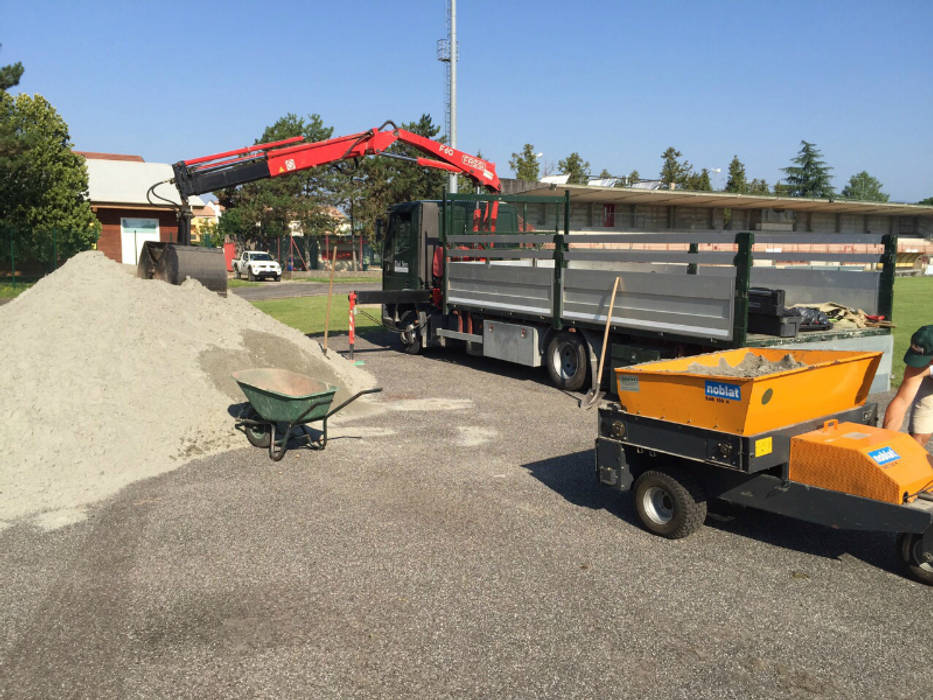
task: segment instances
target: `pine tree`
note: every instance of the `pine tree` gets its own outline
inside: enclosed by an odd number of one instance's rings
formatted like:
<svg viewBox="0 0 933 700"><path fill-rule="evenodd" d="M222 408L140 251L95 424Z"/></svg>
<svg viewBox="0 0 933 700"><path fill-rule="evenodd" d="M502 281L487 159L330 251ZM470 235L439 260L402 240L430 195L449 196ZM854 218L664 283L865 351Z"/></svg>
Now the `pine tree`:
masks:
<svg viewBox="0 0 933 700"><path fill-rule="evenodd" d="M677 160L682 157L682 153L673 147L669 147L661 156L663 162L660 174L660 178L667 186L680 185L686 185L687 179L690 175L692 171L692 166L685 160Z"/></svg>
<svg viewBox="0 0 933 700"><path fill-rule="evenodd" d="M726 192L741 194L745 194L749 192L749 185L746 178L745 167L736 154L730 163L728 179L725 188Z"/></svg>
<svg viewBox="0 0 933 700"><path fill-rule="evenodd" d="M835 193L834 189L830 183L830 174L832 170L822 158L822 154L815 144L802 140L800 150L792 162L796 164L782 169L786 176L787 195L794 197L825 198L832 197Z"/></svg>
<svg viewBox="0 0 933 700"><path fill-rule="evenodd" d="M568 184L586 184L589 177L590 164L582 159L578 152L574 152L566 158L559 161L558 167L561 172L569 175Z"/></svg>
<svg viewBox="0 0 933 700"><path fill-rule="evenodd" d="M863 171L851 176L848 183L842 191L841 196L847 199L866 201L873 201L886 202L890 199L887 194L881 191L882 185L880 181L868 174L868 171Z"/></svg>
<svg viewBox="0 0 933 700"><path fill-rule="evenodd" d="M537 182L539 178L539 161L532 144L525 143L520 153L512 153L509 165L518 179L528 182Z"/></svg>

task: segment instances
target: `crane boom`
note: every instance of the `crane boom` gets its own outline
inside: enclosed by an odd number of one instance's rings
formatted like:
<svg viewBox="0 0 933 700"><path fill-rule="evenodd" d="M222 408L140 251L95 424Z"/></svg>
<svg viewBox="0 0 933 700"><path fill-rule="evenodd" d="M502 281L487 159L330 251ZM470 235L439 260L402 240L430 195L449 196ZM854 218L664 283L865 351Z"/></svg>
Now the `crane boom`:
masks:
<svg viewBox="0 0 933 700"><path fill-rule="evenodd" d="M187 197L270 177L275 177L346 160L381 154L413 161L422 166L463 174L491 192L500 192L500 184L494 164L449 146L397 127L391 122L385 122L382 126L362 132L317 142L308 142L302 136L173 163L174 182L184 201ZM396 142L408 144L431 157L409 158L385 152Z"/></svg>

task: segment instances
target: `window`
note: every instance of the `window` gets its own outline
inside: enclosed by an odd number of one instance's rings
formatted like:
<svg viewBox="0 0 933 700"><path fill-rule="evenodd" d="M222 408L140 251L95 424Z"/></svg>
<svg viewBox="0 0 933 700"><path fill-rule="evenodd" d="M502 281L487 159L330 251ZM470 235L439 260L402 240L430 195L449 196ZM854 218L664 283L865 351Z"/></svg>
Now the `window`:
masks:
<svg viewBox="0 0 933 700"><path fill-rule="evenodd" d="M615 227L615 204L603 204L603 227Z"/></svg>

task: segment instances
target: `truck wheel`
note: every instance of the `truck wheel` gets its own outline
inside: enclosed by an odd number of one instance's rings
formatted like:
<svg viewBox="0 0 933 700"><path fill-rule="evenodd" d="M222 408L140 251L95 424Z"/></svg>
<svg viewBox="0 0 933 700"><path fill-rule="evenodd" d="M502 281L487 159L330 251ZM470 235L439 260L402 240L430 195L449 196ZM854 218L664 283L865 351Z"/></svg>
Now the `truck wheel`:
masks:
<svg viewBox="0 0 933 700"><path fill-rule="evenodd" d="M923 561L920 556L922 539L922 535L914 533L903 533L898 536L897 543L897 551L902 563L909 574L918 581L933 586L933 564Z"/></svg>
<svg viewBox="0 0 933 700"><path fill-rule="evenodd" d="M688 474L679 470L670 472L650 470L643 473L635 482L634 495L636 512L643 525L652 533L671 539L683 538L695 532L704 522L707 511L706 501L702 489L694 478Z"/></svg>
<svg viewBox="0 0 933 700"><path fill-rule="evenodd" d="M241 275L238 266L234 264L233 268L234 274L235 279L241 279Z"/></svg>
<svg viewBox="0 0 933 700"><path fill-rule="evenodd" d="M583 387L587 374L587 357L586 344L579 333L559 333L552 338L548 344L546 352L546 363L549 376L553 384L558 388L575 391Z"/></svg>
<svg viewBox="0 0 933 700"><path fill-rule="evenodd" d="M254 281L257 279L256 278L251 267L247 267L247 272L248 280L250 281Z"/></svg>
<svg viewBox="0 0 933 700"><path fill-rule="evenodd" d="M419 316L416 311L409 311L403 312L399 324L402 329L412 325L417 326L413 329L404 331L400 334L400 338L402 345L402 349L405 353L415 355L420 353L422 349L422 338L420 328L417 327Z"/></svg>

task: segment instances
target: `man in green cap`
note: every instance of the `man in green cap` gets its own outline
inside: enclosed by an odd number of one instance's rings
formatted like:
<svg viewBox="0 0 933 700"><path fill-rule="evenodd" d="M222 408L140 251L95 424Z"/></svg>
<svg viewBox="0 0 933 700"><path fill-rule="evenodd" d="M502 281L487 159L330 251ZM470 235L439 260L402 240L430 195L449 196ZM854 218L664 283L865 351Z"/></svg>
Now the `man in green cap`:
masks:
<svg viewBox="0 0 933 700"><path fill-rule="evenodd" d="M904 357L906 366L903 379L896 394L888 406L884 418L883 427L892 430L900 430L908 410L913 405L910 428L910 435L924 447L933 433L933 325L926 325L919 328L911 338L911 344Z"/></svg>

